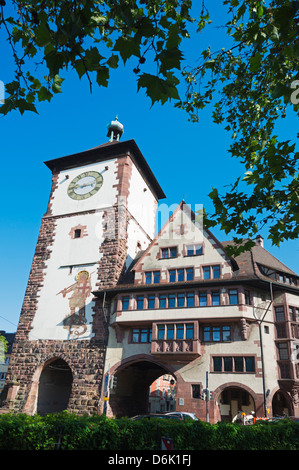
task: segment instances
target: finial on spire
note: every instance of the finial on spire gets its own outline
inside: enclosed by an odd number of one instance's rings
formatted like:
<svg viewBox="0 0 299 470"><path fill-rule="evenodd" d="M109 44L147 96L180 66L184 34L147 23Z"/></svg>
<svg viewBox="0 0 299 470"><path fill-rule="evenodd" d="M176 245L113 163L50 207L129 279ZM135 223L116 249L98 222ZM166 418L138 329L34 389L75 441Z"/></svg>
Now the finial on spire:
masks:
<svg viewBox="0 0 299 470"><path fill-rule="evenodd" d="M115 141L119 141L124 131L124 127L118 120L118 116L116 116L115 120L110 122L107 126L108 130L107 137L109 137L110 142Z"/></svg>

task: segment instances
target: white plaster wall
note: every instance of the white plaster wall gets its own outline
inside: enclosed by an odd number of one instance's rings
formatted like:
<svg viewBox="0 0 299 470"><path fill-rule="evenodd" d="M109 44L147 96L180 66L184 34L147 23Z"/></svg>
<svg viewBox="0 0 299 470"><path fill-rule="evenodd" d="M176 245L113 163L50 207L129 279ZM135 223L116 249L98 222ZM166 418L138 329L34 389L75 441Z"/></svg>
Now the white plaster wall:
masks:
<svg viewBox="0 0 299 470"><path fill-rule="evenodd" d="M299 306L299 296L290 293L286 293L286 301L289 306Z"/></svg>
<svg viewBox="0 0 299 470"><path fill-rule="evenodd" d="M127 207L132 216L136 219L143 229L149 236L151 238L153 238L155 234L155 226L156 220L155 218L157 202L155 197L147 184L138 170L133 163L130 183L129 194L127 202Z"/></svg>
<svg viewBox="0 0 299 470"><path fill-rule="evenodd" d="M112 187L118 183L116 176L117 169L116 164L117 160L115 159L105 161L87 165L77 168L65 170L60 172L58 180L58 186L54 192L54 198L52 204L52 212L54 216L101 208L109 207L117 202L117 187ZM74 200L68 196L67 191L69 185L73 179L85 171L96 171L103 175L103 184L100 190L94 195L84 200ZM104 169L108 166L108 170Z"/></svg>
<svg viewBox="0 0 299 470"><path fill-rule="evenodd" d="M196 307L174 308L157 309L131 310L125 310L120 313L118 311L117 321L118 323L137 322L147 321L148 322L152 322L164 320L175 321L194 320L200 320L201 318L208 319L222 319L237 318L241 316L237 306L220 306L218 307L214 306L212 307ZM113 313L112 320L116 319L116 313ZM248 318L254 318L249 314L245 316Z"/></svg>
<svg viewBox="0 0 299 470"><path fill-rule="evenodd" d="M93 291L96 287L97 273L97 267L96 262L103 256L99 252L99 247L103 240L102 231L102 217L103 211L94 214L86 214L84 216L77 216L58 219L55 232L56 233L51 255L48 262L43 286L40 293L37 311L32 325L33 329L30 333L29 339L70 339L69 332L62 324L63 319L69 314L69 299L72 293L68 293L65 297L59 293L76 282L76 276L80 271L85 270L89 272ZM91 293L86 302L86 306L87 330L83 336L78 336L78 339L86 339L91 337L91 332L92 310L93 304L91 300L93 296ZM71 239L69 233L72 227L79 225L77 224L86 225L86 231L88 235L77 239ZM71 271L69 266L74 266ZM77 338L73 334L72 339Z"/></svg>
<svg viewBox="0 0 299 470"><path fill-rule="evenodd" d="M145 250L148 246L151 240L148 236L140 226L135 220L131 218L128 225L127 232L128 241L127 246L128 252L126 263L126 267L127 269L135 258L139 251ZM142 246L139 249L139 243Z"/></svg>
<svg viewBox="0 0 299 470"><path fill-rule="evenodd" d="M167 271L171 268L175 268L194 267L194 278L201 278L201 266L205 265L220 264L222 275L231 275L232 271L228 263L223 250L217 246L216 242L212 239L206 231L202 229L199 225L192 222L188 214L184 211L178 211L174 217L173 221L166 225L157 239L157 243L152 244L149 255L144 257L142 261L144 270L150 270L155 269L162 270L161 277L162 281L167 279ZM169 259L158 259L160 248L177 245L178 257ZM196 256L184 256L184 247L193 243L203 243L203 254ZM135 280L140 283L142 279L142 273L136 272ZM184 224L185 230L184 235L180 235L180 226Z"/></svg>

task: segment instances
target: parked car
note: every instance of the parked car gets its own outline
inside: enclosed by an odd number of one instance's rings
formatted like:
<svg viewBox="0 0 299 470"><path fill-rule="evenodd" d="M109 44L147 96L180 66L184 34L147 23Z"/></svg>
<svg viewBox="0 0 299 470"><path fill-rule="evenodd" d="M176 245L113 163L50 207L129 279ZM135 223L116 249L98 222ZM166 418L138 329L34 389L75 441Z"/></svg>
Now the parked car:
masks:
<svg viewBox="0 0 299 470"><path fill-rule="evenodd" d="M164 414L167 416L176 416L183 420L185 419L189 419L198 420L198 419L195 414L196 413L185 412L181 412L175 411L177 412L168 412Z"/></svg>
<svg viewBox="0 0 299 470"><path fill-rule="evenodd" d="M146 419L156 418L171 419L181 420L183 419L178 416L174 416L170 415L171 416L164 414L150 414L146 415L137 415L133 417L129 418L132 420L137 420L145 418Z"/></svg>

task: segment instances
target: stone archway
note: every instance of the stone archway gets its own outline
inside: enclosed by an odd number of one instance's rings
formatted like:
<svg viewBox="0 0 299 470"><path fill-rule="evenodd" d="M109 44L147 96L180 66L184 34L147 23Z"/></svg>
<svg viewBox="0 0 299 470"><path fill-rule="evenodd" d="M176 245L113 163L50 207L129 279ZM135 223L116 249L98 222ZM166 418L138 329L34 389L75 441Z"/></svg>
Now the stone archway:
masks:
<svg viewBox="0 0 299 470"><path fill-rule="evenodd" d="M63 411L67 409L69 400L71 393L73 380L73 376L70 368L64 360L60 358L54 358L46 362L40 374L38 385L36 401L36 412L42 415Z"/></svg>
<svg viewBox="0 0 299 470"><path fill-rule="evenodd" d="M293 408L291 399L287 392L283 390L279 389L274 394L272 400L272 411L273 417L276 416L292 416L293 414Z"/></svg>
<svg viewBox="0 0 299 470"><path fill-rule="evenodd" d="M253 411L256 415L257 405L257 399L254 393L246 387L239 384L227 384L221 387L222 388L215 393L215 399L216 403L215 411L218 415L218 420L223 421L232 422L233 420L240 411L244 412L246 414L251 414Z"/></svg>
<svg viewBox="0 0 299 470"><path fill-rule="evenodd" d="M139 414L145 414L149 413L149 389L151 384L159 377L164 374L170 374L176 379L174 372L168 366L145 355L139 355L124 361L111 368L110 375L113 385L109 392L109 406L107 412L108 416L113 416L117 417L126 416L133 416Z"/></svg>

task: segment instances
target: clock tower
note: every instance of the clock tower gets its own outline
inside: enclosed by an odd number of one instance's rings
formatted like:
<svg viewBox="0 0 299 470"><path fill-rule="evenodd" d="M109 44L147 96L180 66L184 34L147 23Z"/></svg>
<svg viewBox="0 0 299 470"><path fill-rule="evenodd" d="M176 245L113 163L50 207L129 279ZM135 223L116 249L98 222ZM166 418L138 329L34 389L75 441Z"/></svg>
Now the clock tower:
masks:
<svg viewBox="0 0 299 470"><path fill-rule="evenodd" d="M105 306L105 288L112 287L121 281L136 254L147 247L154 236L157 201L165 196L150 168L134 140L120 141L124 127L115 119L108 127L109 141L92 149L45 162L52 174L52 186L46 213L43 217L24 300L7 376L6 389L6 406L15 411L32 414L36 412L43 414L67 409L79 413L97 413L100 398L108 332L107 303ZM102 299L94 298L94 290L103 290Z"/></svg>

